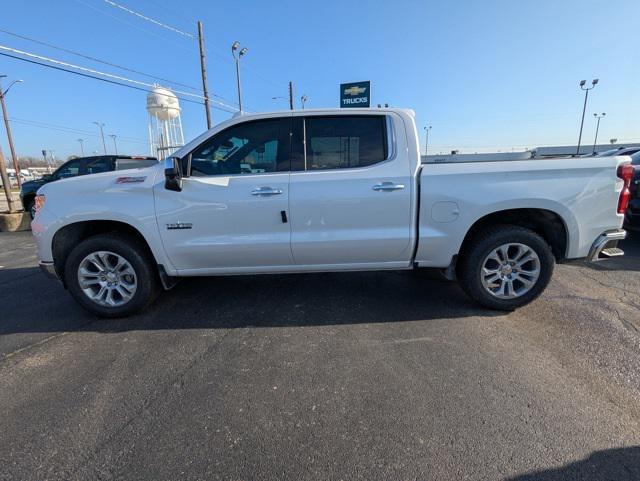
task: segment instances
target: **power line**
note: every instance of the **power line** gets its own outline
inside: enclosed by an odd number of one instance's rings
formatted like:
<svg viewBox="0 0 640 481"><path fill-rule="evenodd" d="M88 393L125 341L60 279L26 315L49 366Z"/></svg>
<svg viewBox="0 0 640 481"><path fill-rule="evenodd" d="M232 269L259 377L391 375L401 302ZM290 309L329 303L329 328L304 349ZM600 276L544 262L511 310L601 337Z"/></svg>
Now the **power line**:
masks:
<svg viewBox="0 0 640 481"><path fill-rule="evenodd" d="M197 38L192 34L188 33L178 29L177 28L163 23L150 17L144 15L129 8L119 4L111 0L103 0L108 4L116 8L118 8L126 12L156 25L174 32L192 39Z"/></svg>
<svg viewBox="0 0 640 481"><path fill-rule="evenodd" d="M100 138L100 135L95 133L69 127L54 125L56 124L48 124L43 122L17 118L13 117L10 122L28 126L40 128L67 133L75 135L80 135ZM136 140L133 138L122 136L118 136L118 140L125 143L142 144L146 145L149 141L141 140Z"/></svg>
<svg viewBox="0 0 640 481"><path fill-rule="evenodd" d="M107 61L103 60L72 50L54 45L50 43L14 33L0 28L0 32L41 45L60 51L68 53L83 58L120 69L126 71L171 84L173 85L177 85L197 91L202 89L185 84L150 74L126 67Z"/></svg>
<svg viewBox="0 0 640 481"><path fill-rule="evenodd" d="M192 53L194 51L191 49L186 47L182 44L173 41L163 36L151 31L142 28L117 16L113 15L94 6L88 3L83 0L75 0L76 2L81 4L103 15L111 18L115 20L131 27L137 30L165 41L173 44L184 50Z"/></svg>
<svg viewBox="0 0 640 481"><path fill-rule="evenodd" d="M42 62L32 61L40 65L45 65L50 67L59 66L71 68L89 73L85 74L64 68L58 69L92 78L97 78L104 81L111 79L110 82L120 85L125 85L132 88L135 87L121 82L127 82L146 87L145 89L139 88L137 89L146 91L150 88L154 88L155 85L100 71L76 65L16 49L0 45L0 49L41 61L52 63L56 65L49 65ZM183 96L179 98L185 101L202 104L198 102L183 97L187 96L199 99L205 99L202 95L176 90L174 92ZM235 107L215 99L209 99L211 102L216 103L220 106L229 109L233 112L237 110ZM0 52L3 55L27 61L28 59Z"/></svg>
<svg viewBox="0 0 640 481"><path fill-rule="evenodd" d="M56 70L62 71L112 84L121 86L148 93L148 89L127 84L104 78L80 72L75 71L54 65L50 65L45 63L20 57L16 55L0 52L1 57L2 56L8 57ZM195 103L201 105L203 103L195 100L187 99L177 96L181 100L186 102ZM238 109L230 110L216 106L211 107L230 113L234 113Z"/></svg>

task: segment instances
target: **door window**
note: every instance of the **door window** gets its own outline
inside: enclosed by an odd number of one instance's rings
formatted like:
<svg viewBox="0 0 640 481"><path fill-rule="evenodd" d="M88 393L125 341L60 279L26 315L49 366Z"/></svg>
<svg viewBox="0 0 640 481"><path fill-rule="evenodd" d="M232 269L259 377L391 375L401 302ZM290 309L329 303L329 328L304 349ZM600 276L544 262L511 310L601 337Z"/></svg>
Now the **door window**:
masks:
<svg viewBox="0 0 640 481"><path fill-rule="evenodd" d="M362 167L378 163L386 160L386 125L384 116L338 116L332 117L325 116L305 118L306 148L306 170L338 169Z"/></svg>
<svg viewBox="0 0 640 481"><path fill-rule="evenodd" d="M107 172L111 170L111 164L112 160L109 158L99 158L95 159L86 161L86 174L93 174L98 173Z"/></svg>
<svg viewBox="0 0 640 481"><path fill-rule="evenodd" d="M60 168L55 174L56 179L62 179L66 178L73 177L80 175L81 164L82 160L74 160L69 162Z"/></svg>
<svg viewBox="0 0 640 481"><path fill-rule="evenodd" d="M288 159L288 142L280 142L281 123L290 119L271 119L243 123L233 126L219 133L194 150L191 157L191 176L200 176L250 174L256 174L289 170Z"/></svg>

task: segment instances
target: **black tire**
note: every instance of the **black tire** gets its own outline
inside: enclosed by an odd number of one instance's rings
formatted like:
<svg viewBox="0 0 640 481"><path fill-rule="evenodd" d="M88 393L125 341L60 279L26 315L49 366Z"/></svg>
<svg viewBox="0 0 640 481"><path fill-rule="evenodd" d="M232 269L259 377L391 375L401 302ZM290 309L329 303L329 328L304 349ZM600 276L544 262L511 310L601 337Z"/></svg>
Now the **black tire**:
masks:
<svg viewBox="0 0 640 481"><path fill-rule="evenodd" d="M159 282L154 260L144 245L136 239L117 233L95 235L83 241L72 250L65 263L64 277L67 288L76 301L87 310L101 317L111 318L126 317L141 311L149 305L155 298L159 290ZM97 251L107 251L115 253L128 261L135 273L137 284L135 292L129 301L122 305L114 307L103 306L93 301L83 292L78 279L78 270L83 259L90 254Z"/></svg>
<svg viewBox="0 0 640 481"><path fill-rule="evenodd" d="M31 199L27 204L27 210L29 213L31 220L33 220L35 216L35 199Z"/></svg>
<svg viewBox="0 0 640 481"><path fill-rule="evenodd" d="M474 237L466 247L458 263L457 272L459 282L464 291L473 299L480 304L491 309L510 311L529 303L538 297L544 290L550 281L553 272L555 260L551 248L541 236L529 229L512 225L497 225L486 229ZM485 260L493 250L506 243L518 243L523 244L533 250L538 255L540 274L530 289L518 297L508 299L496 297L482 283L482 270Z"/></svg>

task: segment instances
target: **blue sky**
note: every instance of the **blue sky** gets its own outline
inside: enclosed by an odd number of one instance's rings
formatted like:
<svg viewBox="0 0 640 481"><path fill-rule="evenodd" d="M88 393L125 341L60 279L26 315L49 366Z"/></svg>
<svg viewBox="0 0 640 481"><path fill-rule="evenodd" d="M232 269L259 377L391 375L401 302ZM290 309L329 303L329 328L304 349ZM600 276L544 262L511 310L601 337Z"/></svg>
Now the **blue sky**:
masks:
<svg viewBox="0 0 640 481"><path fill-rule="evenodd" d="M287 100L271 100L287 94L287 81L294 80L296 99L304 92L309 98L308 107L338 107L338 84L349 81L372 80L372 102L415 109L419 128L431 124L430 152L442 152L457 148L464 152L506 150L576 142L583 98L578 86L579 79L601 79L590 97L583 141L592 142L595 129L594 112L607 112L600 129L600 140L640 141L640 32L638 28L640 4L637 0L435 1L291 1L117 0L121 4L187 32L195 32L195 20L203 20L207 45L210 90L232 105L236 100L235 69L229 46L236 39L249 49L242 65L243 95L246 110L261 111L287 108ZM25 80L7 95L18 155L39 155L42 148L54 150L59 159L79 152L78 138L85 138L85 153L102 149L93 120L106 123L105 133L118 135L120 152L146 153L147 121L144 93L0 57L0 73ZM99 0L24 0L3 5L0 28L194 87L200 86L197 42L140 19ZM96 63L0 32L0 44L147 82L151 79ZM203 106L183 102L183 123L187 140L197 135L206 128ZM214 123L228 118L231 114L214 109ZM75 130L71 132L34 126L34 122ZM4 130L0 128L2 149L8 154Z"/></svg>

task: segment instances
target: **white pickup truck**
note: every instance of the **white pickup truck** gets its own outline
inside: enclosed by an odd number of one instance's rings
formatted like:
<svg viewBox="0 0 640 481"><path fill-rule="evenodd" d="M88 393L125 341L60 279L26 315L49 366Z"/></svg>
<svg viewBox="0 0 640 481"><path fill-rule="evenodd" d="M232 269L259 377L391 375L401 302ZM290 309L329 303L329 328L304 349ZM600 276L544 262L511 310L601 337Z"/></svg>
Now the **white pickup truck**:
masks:
<svg viewBox="0 0 640 481"><path fill-rule="evenodd" d="M99 316L118 317L140 311L154 299L161 286L168 290L180 277L192 276L440 268L447 278L458 280L467 295L491 309L511 310L534 300L548 284L556 261L584 258L591 260L623 254L616 243L626 236L622 226L633 170L627 157L576 158L449 164L421 164L414 112L400 109L327 109L245 115L223 122L180 149L162 164L137 171L104 173L46 184L38 191L37 213L31 226L38 245L40 264L44 271L56 275L80 304Z"/></svg>

